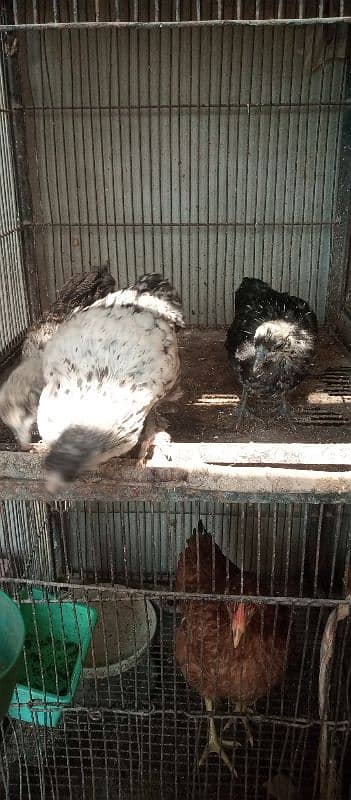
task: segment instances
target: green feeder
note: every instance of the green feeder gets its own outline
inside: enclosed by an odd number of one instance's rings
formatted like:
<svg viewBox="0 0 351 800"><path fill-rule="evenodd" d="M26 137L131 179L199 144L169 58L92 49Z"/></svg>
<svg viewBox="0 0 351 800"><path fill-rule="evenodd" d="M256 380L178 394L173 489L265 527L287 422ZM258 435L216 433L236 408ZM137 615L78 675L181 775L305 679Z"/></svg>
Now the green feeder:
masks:
<svg viewBox="0 0 351 800"><path fill-rule="evenodd" d="M4 592L0 591L0 721L6 714L10 704L12 694L16 684L18 668L23 647L25 634L23 618L20 611L14 602Z"/></svg>

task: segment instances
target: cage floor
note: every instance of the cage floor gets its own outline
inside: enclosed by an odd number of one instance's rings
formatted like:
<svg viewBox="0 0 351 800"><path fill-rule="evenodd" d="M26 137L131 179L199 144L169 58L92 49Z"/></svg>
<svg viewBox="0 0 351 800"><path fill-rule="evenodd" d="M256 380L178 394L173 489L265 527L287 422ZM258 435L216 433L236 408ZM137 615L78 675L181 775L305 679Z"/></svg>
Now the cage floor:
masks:
<svg viewBox="0 0 351 800"><path fill-rule="evenodd" d="M243 419L240 428L236 431L236 411L241 395L240 387L228 362L224 330L204 330L192 329L184 332L180 339L184 396L171 408L176 413L167 413L170 435L176 442L271 442L342 443L349 442L351 437L351 356L335 334L322 330L319 339L319 348L310 377L290 396L293 413L292 417L282 420L273 412L271 403L256 402L252 408L253 415Z"/></svg>
<svg viewBox="0 0 351 800"><path fill-rule="evenodd" d="M279 419L269 403L257 402L252 406L253 414L243 419L238 432L236 428L236 409L239 403L241 392L239 385L228 362L227 352L224 346L225 330L203 330L191 328L179 334L182 367L182 382L183 396L177 401L163 406L162 412L167 420L169 434L174 442L202 443L241 442L280 443L296 442L305 443L348 443L351 439L351 355L335 335L322 329L319 339L319 349L311 375L290 397L293 415L285 420ZM18 449L11 432L0 421L0 448L12 450Z"/></svg>
<svg viewBox="0 0 351 800"><path fill-rule="evenodd" d="M4 737L0 780L7 789L6 800L77 798L81 800L136 800L199 800L232 799L262 800L267 797L266 782L279 773L290 777L301 800L317 797L315 784L318 765L319 724L314 724L318 684L319 646L323 628L322 618L316 610L307 623L306 611L298 610L296 620L297 653L289 666L284 687L258 706L256 712L268 717L252 725L254 737L253 748L247 743L241 721L236 723L235 736L239 744L233 752L237 777L232 776L216 756L211 756L205 765L199 769L198 760L206 741L207 720L199 697L188 691L180 672L175 668L174 651L175 615L167 613L161 615L157 639L136 672L132 671L108 681L82 680L75 699L75 708L67 709L59 726L54 731L11 721ZM217 729L223 727L220 716L229 710L218 708ZM294 720L282 719L292 715Z"/></svg>

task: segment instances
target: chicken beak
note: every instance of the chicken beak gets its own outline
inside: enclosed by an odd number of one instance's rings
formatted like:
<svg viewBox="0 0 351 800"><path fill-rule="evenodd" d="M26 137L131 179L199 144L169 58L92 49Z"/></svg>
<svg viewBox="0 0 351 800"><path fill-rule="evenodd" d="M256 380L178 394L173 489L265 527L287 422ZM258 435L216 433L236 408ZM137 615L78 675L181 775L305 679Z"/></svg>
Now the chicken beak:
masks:
<svg viewBox="0 0 351 800"><path fill-rule="evenodd" d="M253 367L253 371L256 375L259 372L266 358L266 354L264 348L261 346L259 346L256 351L255 361L254 362Z"/></svg>
<svg viewBox="0 0 351 800"><path fill-rule="evenodd" d="M239 645L243 635L245 632L246 623L245 616L245 609L244 604L240 603L238 608L233 617L232 625L233 646L236 650Z"/></svg>

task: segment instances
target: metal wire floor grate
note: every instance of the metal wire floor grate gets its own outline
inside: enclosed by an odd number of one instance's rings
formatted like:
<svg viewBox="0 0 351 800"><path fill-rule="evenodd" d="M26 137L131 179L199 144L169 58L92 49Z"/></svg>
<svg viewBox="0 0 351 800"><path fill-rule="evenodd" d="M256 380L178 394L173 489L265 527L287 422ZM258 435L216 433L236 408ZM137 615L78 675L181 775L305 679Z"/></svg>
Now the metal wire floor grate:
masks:
<svg viewBox="0 0 351 800"><path fill-rule="evenodd" d="M223 798L265 798L266 794L264 785L269 776L279 770L289 774L297 785L304 787L300 797L313 797L313 784L318 744L318 727L300 730L278 725L263 724L257 732L259 744L252 749L244 744L235 750L235 767L239 777L232 777L216 758L211 759L205 767L198 768L197 759L205 740L206 723L194 717L180 719L164 714L152 717L103 712L100 721L94 721L86 711L64 713L64 730L46 736L41 733L35 737L27 732L22 738L15 728L10 736L23 751L19 761L15 760L8 766L9 800L21 798L73 798L95 800L137 800L192 798L196 800L213 800L219 796Z"/></svg>
<svg viewBox="0 0 351 800"><path fill-rule="evenodd" d="M351 362L349 353L337 338L329 332L322 330L319 339L319 349L311 375L294 393L291 399L294 415L285 421L277 418L270 405L256 401L253 415L244 420L240 428L236 431L235 409L239 402L241 391L228 361L224 345L225 331L202 331L193 329L184 333L181 342L181 354L183 365L183 384L185 391L184 398L175 406L176 413L168 413L169 433L177 441L202 442L304 442L308 443L347 442L351 440Z"/></svg>

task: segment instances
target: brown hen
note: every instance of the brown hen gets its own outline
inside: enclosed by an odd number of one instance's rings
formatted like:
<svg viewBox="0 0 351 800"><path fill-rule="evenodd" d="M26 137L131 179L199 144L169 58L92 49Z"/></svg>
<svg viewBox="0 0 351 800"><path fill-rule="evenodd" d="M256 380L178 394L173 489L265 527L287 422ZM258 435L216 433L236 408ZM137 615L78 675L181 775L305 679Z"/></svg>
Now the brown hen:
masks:
<svg viewBox="0 0 351 800"><path fill-rule="evenodd" d="M259 602L198 600L182 601L182 619L176 635L176 657L186 682L204 698L207 711L213 713L215 699L228 698L234 705L235 711L243 713L249 706L281 683L284 674L289 638L289 614L286 608L277 609L274 605L263 605ZM194 592L239 595L257 595L257 579L255 573L242 572L225 557L210 535L205 531L200 521L179 558L176 577L176 590L180 592ZM209 721L208 744L200 758L200 766L211 752L217 753L232 772L232 765L223 747L233 747L235 742L219 741L213 718ZM245 717L246 733L252 745L252 737ZM260 594L267 593L260 583Z"/></svg>

